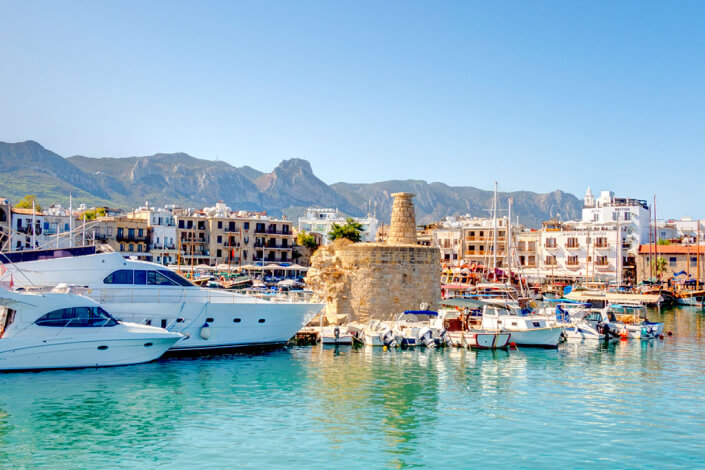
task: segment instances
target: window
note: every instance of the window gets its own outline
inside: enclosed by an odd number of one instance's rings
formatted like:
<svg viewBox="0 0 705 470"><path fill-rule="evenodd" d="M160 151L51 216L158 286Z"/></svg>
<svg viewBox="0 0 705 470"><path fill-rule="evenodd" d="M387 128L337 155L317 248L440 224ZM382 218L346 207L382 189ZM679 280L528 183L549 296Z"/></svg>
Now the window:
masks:
<svg viewBox="0 0 705 470"><path fill-rule="evenodd" d="M217 249L217 254L215 255L219 258L222 257L222 251L221 249Z"/></svg>
<svg viewBox="0 0 705 470"><path fill-rule="evenodd" d="M567 241L566 246L569 248L576 248L579 246L578 239L577 237L571 237L567 239Z"/></svg>
<svg viewBox="0 0 705 470"><path fill-rule="evenodd" d="M217 238L217 242L218 244L222 243L222 236L218 235Z"/></svg>
<svg viewBox="0 0 705 470"><path fill-rule="evenodd" d="M143 237L144 235L144 231L141 227L139 230L138 228L138 235L139 237Z"/></svg>
<svg viewBox="0 0 705 470"><path fill-rule="evenodd" d="M184 229L184 222L183 220L179 220L178 223L178 228L183 229Z"/></svg>
<svg viewBox="0 0 705 470"><path fill-rule="evenodd" d="M169 270L160 270L159 273L160 273L168 278L176 284L182 286L194 286L191 282L174 272Z"/></svg>
<svg viewBox="0 0 705 470"><path fill-rule="evenodd" d="M567 265L570 266L578 266L579 264L578 256L576 255L572 256L569 256L567 261Z"/></svg>
<svg viewBox="0 0 705 470"><path fill-rule="evenodd" d="M143 245L139 244L137 246L137 251L140 252L142 251L142 246Z"/></svg>
<svg viewBox="0 0 705 470"><path fill-rule="evenodd" d="M690 265L693 266L697 266L697 257L691 257L690 261Z"/></svg>
<svg viewBox="0 0 705 470"><path fill-rule="evenodd" d="M672 266L676 266L677 258L675 257L670 257L669 260L669 265Z"/></svg>
<svg viewBox="0 0 705 470"><path fill-rule="evenodd" d="M222 225L222 221L218 221L217 226L218 229L222 229L223 223Z"/></svg>
<svg viewBox="0 0 705 470"><path fill-rule="evenodd" d="M128 238L131 240L135 238L135 229L133 228L128 228Z"/></svg>
<svg viewBox="0 0 705 470"><path fill-rule="evenodd" d="M106 230L106 233L108 237L112 237L112 227L110 226L108 226Z"/></svg>
<svg viewBox="0 0 705 470"><path fill-rule="evenodd" d="M624 220L626 221L631 220L631 212L625 212L624 215Z"/></svg>
<svg viewBox="0 0 705 470"><path fill-rule="evenodd" d="M147 284L149 285L172 286L176 284L167 277L159 272L155 271L147 271Z"/></svg>
<svg viewBox="0 0 705 470"><path fill-rule="evenodd" d="M557 264L556 257L555 255L547 255L545 259L545 264L549 266L553 266Z"/></svg>
<svg viewBox="0 0 705 470"><path fill-rule="evenodd" d="M117 229L117 237L119 238L123 238L124 233L124 229L120 227L118 228Z"/></svg>
<svg viewBox="0 0 705 470"><path fill-rule="evenodd" d="M556 248L557 246L556 242L556 238L547 238L546 241L545 246L548 248Z"/></svg>
<svg viewBox="0 0 705 470"><path fill-rule="evenodd" d="M39 326L56 327L109 327L117 325L118 321L100 307L76 307L61 309L50 312L36 320L35 324Z"/></svg>
<svg viewBox="0 0 705 470"><path fill-rule="evenodd" d="M120 251L123 252L125 251L125 245L121 243L120 246Z"/></svg>
<svg viewBox="0 0 705 470"><path fill-rule="evenodd" d="M249 230L249 222L244 222L244 230Z"/></svg>
<svg viewBox="0 0 705 470"><path fill-rule="evenodd" d="M128 245L128 251L133 252L134 250L134 246L132 243Z"/></svg>
<svg viewBox="0 0 705 470"><path fill-rule="evenodd" d="M108 275L104 280L104 284L133 284L133 270L122 269L124 270L118 270Z"/></svg>

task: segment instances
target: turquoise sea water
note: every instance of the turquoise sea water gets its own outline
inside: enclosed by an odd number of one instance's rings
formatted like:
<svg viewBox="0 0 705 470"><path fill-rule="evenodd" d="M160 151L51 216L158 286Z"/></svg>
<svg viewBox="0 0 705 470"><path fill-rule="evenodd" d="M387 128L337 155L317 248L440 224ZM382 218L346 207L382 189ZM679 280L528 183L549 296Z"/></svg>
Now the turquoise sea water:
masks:
<svg viewBox="0 0 705 470"><path fill-rule="evenodd" d="M565 344L557 350L469 351L459 349L394 351L361 348L295 347L258 354L237 354L214 357L174 358L143 365L116 368L0 374L0 468L141 468L162 466L168 468L279 468L283 467L342 468L590 468L705 468L705 315L698 310L673 310L649 315L662 320L674 335L662 341L631 341L602 346L594 344Z"/></svg>

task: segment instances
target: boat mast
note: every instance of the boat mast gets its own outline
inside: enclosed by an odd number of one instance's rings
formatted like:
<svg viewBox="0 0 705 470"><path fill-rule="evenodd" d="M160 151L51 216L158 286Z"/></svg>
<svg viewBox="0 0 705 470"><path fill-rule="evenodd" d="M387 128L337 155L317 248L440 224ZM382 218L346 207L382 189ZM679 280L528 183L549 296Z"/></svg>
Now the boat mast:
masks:
<svg viewBox="0 0 705 470"><path fill-rule="evenodd" d="M650 281L653 282L654 276L653 270L654 270L653 244L653 240L652 219L653 219L652 214L652 207L649 211L650 212L649 239L649 250L650 272Z"/></svg>
<svg viewBox="0 0 705 470"><path fill-rule="evenodd" d="M70 192L69 205L69 239L70 237L69 243L69 247L74 247L73 222L72 197L72 195Z"/></svg>
<svg viewBox="0 0 705 470"><path fill-rule="evenodd" d="M617 287L618 292L621 285L621 279L622 251L622 247L620 221L620 214L618 211L617 214L617 261L616 267L617 271L616 273Z"/></svg>
<svg viewBox="0 0 705 470"><path fill-rule="evenodd" d="M654 194L653 198L653 202L654 224L654 264L654 268L655 274L657 274L658 268L658 234L656 204L656 197ZM660 281L660 276L659 279Z"/></svg>
<svg viewBox="0 0 705 470"><path fill-rule="evenodd" d="M512 230L511 214L512 202L511 196L508 201L508 216L507 220L508 224L507 231L507 237L505 245L506 249L507 269L508 270L509 282L510 286L512 283L511 256Z"/></svg>
<svg viewBox="0 0 705 470"><path fill-rule="evenodd" d="M700 285L700 219L698 219L697 224L697 228L696 251L696 289L699 289Z"/></svg>
<svg viewBox="0 0 705 470"><path fill-rule="evenodd" d="M496 281L496 263L497 259L496 255L497 251L497 182L495 182L494 185L493 213L493 237L492 260L493 276L493 280Z"/></svg>
<svg viewBox="0 0 705 470"><path fill-rule="evenodd" d="M36 247L36 218L35 201L33 198L32 203L32 229L31 248L33 251Z"/></svg>

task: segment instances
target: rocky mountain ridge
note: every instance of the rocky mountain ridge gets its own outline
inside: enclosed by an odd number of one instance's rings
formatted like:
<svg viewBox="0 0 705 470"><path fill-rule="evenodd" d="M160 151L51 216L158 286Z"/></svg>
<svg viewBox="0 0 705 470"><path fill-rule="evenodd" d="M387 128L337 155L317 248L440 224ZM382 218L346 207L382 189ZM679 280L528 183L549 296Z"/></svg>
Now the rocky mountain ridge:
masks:
<svg viewBox="0 0 705 470"><path fill-rule="evenodd" d="M487 209L491 206L492 192L468 186L452 187L440 182L429 183L419 180L397 180L366 184L340 183L328 185L316 177L308 161L296 158L284 160L271 172L265 173L247 166L237 167L225 162L199 159L184 153L156 154L151 156L116 158L94 158L83 156L64 158L33 141L17 143L0 143L0 194L15 202L28 193L37 195L41 204L67 203L69 191L78 202L132 208L148 202L152 205L177 204L189 207L209 206L221 199L233 209L265 210L272 214L297 218L308 206L333 207L348 215L357 216L373 213L384 222L388 222L391 214L391 193L400 191L415 192L417 223L426 223L451 215L471 214L480 217L488 215ZM559 191L543 194L522 191L499 194L500 205L505 208L507 197L514 199L513 214L527 226L538 227L543 220L558 216L565 220L579 217L582 204L574 195Z"/></svg>

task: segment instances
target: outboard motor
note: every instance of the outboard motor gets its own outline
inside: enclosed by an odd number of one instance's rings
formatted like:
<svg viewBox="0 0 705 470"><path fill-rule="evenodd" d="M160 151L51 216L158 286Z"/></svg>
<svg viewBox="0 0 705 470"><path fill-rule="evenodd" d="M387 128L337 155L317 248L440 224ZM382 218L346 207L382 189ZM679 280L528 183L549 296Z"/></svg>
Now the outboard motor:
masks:
<svg viewBox="0 0 705 470"><path fill-rule="evenodd" d="M435 346L435 343L433 339L433 335L431 330L427 327L423 327L419 332L419 338L420 340L425 346L430 348Z"/></svg>
<svg viewBox="0 0 705 470"><path fill-rule="evenodd" d="M385 326L385 327L382 332L380 336L382 341L385 346L392 347L396 347L397 345L394 333L390 328Z"/></svg>
<svg viewBox="0 0 705 470"><path fill-rule="evenodd" d="M441 340L441 344L446 346L451 345L452 341L451 340L450 335L447 334L447 330L443 329L441 332L440 336Z"/></svg>

